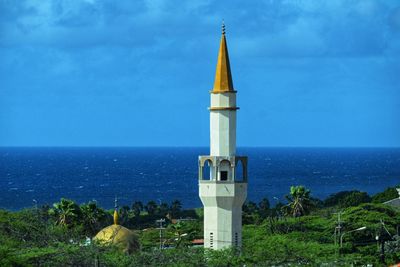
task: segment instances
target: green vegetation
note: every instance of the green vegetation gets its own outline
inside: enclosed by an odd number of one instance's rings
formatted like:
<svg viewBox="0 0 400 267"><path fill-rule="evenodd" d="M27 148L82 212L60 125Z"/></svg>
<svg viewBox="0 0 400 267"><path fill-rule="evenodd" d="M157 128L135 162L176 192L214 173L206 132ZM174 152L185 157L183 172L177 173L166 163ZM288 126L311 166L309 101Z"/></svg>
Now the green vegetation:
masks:
<svg viewBox="0 0 400 267"><path fill-rule="evenodd" d="M342 208L350 207L359 205L363 203L367 203L371 202L371 198L366 192L362 192L355 190L353 191L344 191L337 193L334 194L328 197L324 202L325 206L328 207L334 206L338 206ZM381 202L374 202L377 203L383 203Z"/></svg>
<svg viewBox="0 0 400 267"><path fill-rule="evenodd" d="M311 199L311 191L307 189L303 186L292 186L290 189L290 194L286 197L289 203L288 204L285 208L286 214L290 216L297 217L298 217L309 214L313 207L314 207L314 203Z"/></svg>
<svg viewBox="0 0 400 267"><path fill-rule="evenodd" d="M240 253L232 249L217 251L209 251L192 245L192 240L202 238L202 209L190 210L183 210L180 201L174 201L170 204L151 201L145 204L137 201L128 206L121 207L119 211L121 224L135 231L139 237L141 248L139 252L127 256L115 247L109 246L101 246L86 239L94 236L98 231L112 223L112 210L107 211L98 206L95 202L79 205L70 200L62 199L51 207L46 206L13 212L0 210L0 266L199 266L300 266L304 265L319 266L365 266L370 263L377 267L400 262L400 239L398 235L400 220L400 211L382 204L378 200L386 201L388 197L397 197L390 188L372 197L360 191L340 192L322 201L312 198L311 192L303 186L293 186L290 191L287 204L281 204L271 207L267 197L258 203L246 202L243 208L243 249ZM164 249L160 250L160 233L154 220L167 217L161 244ZM339 247L340 235L333 235L338 226L338 211L341 215L340 230L342 235L343 247ZM382 243L384 248L385 264L382 263ZM185 220L176 220L171 218L192 218Z"/></svg>
<svg viewBox="0 0 400 267"><path fill-rule="evenodd" d="M384 191L373 196L372 198L372 202L375 203L381 203L397 198L399 195L395 187L389 187ZM396 187L399 188L400 186Z"/></svg>

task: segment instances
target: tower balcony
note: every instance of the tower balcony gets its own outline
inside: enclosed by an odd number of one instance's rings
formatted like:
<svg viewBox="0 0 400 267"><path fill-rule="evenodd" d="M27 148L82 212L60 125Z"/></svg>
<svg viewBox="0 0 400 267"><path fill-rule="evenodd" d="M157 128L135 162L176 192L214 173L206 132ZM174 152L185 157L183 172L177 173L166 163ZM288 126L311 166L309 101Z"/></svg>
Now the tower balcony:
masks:
<svg viewBox="0 0 400 267"><path fill-rule="evenodd" d="M247 166L248 158L245 156L199 156L199 166L198 177L200 182L206 182L229 183L235 182L242 183L247 183L248 178L247 171L248 170Z"/></svg>

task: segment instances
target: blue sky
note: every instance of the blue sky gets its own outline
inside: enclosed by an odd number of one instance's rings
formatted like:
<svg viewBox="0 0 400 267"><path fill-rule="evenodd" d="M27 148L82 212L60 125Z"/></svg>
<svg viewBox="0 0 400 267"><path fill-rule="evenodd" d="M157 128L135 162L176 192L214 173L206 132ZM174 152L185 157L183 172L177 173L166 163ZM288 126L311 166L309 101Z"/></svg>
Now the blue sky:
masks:
<svg viewBox="0 0 400 267"><path fill-rule="evenodd" d="M39 0L22 1L0 0L0 146L209 146L209 91L213 84L220 34L221 19L225 19L234 86L238 93L238 146L400 146L400 2L387 0L307 1L303 0L283 1L190 1L172 0L102 1L98 0L54 1Z"/></svg>

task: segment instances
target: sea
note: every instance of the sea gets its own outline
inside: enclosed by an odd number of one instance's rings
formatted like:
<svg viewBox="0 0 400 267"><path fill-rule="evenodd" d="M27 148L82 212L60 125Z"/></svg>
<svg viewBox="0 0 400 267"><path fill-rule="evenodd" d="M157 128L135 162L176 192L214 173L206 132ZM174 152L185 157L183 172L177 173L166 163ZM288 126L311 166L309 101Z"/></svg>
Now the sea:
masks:
<svg viewBox="0 0 400 267"><path fill-rule="evenodd" d="M47 204L51 205L64 197L80 203L95 201L101 206L108 209L113 207L115 196L119 199L119 205L130 205L135 201L147 202L153 200L159 203L180 200L185 208L202 207L198 194L198 155L208 155L209 149L205 147L167 147L91 148L65 148L1 147L0 152L0 208L15 210ZM400 148L254 148L240 147L236 154L248 156L248 200L257 202L266 196L272 205L284 200L292 185L303 185L310 189L313 196L322 199L333 193L346 190L359 190L374 194L392 186L400 185Z"/></svg>

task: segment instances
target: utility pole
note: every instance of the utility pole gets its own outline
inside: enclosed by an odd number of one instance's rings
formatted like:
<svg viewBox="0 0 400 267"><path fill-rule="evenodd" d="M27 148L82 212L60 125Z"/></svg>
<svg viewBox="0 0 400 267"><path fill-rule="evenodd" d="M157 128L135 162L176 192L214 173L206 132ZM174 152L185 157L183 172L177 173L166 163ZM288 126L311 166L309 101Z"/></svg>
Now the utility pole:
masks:
<svg viewBox="0 0 400 267"><path fill-rule="evenodd" d="M387 229L384 224L384 222L381 218L380 223L381 225L380 230L380 234L376 236L376 240L380 242L381 248L381 262L384 263L385 263L385 241L388 241L384 238L389 238L388 240L392 239L393 238L389 231ZM379 250L379 247L378 248Z"/></svg>
<svg viewBox="0 0 400 267"><path fill-rule="evenodd" d="M384 252L385 254L384 246L385 242L384 237L384 224L381 218L381 227L380 232L381 232L380 236L381 250L381 262L384 263L385 263L385 256Z"/></svg>
<svg viewBox="0 0 400 267"><path fill-rule="evenodd" d="M159 224L159 227L157 228L159 231L160 244L159 246L160 250L163 249L163 230L165 230L165 227L162 225L165 223L165 219L160 219L155 221Z"/></svg>
<svg viewBox="0 0 400 267"><path fill-rule="evenodd" d="M334 237L334 243L336 247L338 243L338 241L339 237L340 239L342 226L341 215L344 213L339 211L338 213L337 211L338 219L338 223L336 227L335 226Z"/></svg>

